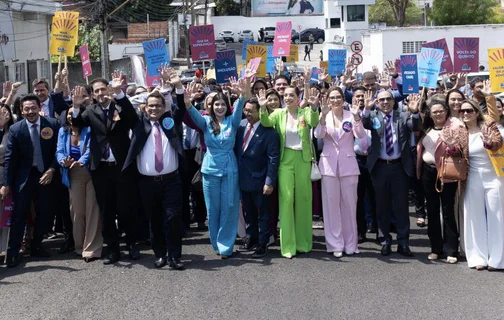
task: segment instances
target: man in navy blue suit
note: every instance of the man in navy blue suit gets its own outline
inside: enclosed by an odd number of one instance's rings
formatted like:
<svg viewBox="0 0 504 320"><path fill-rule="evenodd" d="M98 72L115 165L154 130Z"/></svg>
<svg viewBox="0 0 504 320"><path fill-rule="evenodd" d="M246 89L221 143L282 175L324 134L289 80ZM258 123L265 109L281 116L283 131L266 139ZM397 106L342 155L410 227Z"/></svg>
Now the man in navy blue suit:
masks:
<svg viewBox="0 0 504 320"><path fill-rule="evenodd" d="M247 239L246 243L240 247L238 251L255 251L252 258L261 258L267 254L267 245L270 235L270 220L269 203L271 194L276 183L279 163L279 136L273 128L266 128L261 125L259 119L259 102L255 99L250 99L244 106L244 113L246 117L238 127L235 147L238 163L240 189L242 194L242 205L246 223Z"/></svg>
<svg viewBox="0 0 504 320"><path fill-rule="evenodd" d="M36 215L34 234L31 246L31 255L38 257L48 257L49 253L43 249L41 245L44 234L47 230L53 177L58 165L55 155L59 126L57 119L40 117L41 103L37 95L29 94L21 99L22 113L24 119L11 126L9 130L8 141L5 157L3 185L0 192L4 200L11 191L14 201L14 208L11 226L7 263L8 267L16 267L19 262L19 252L24 234L25 224L33 199L35 207Z"/></svg>

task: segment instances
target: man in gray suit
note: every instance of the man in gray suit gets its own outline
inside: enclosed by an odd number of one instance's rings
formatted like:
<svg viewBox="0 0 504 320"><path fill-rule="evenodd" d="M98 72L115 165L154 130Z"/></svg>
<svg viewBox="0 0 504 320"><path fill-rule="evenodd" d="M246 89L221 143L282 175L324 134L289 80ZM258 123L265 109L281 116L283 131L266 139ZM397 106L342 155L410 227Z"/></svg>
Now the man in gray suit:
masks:
<svg viewBox="0 0 504 320"><path fill-rule="evenodd" d="M385 239L380 253L385 256L391 255L391 245L392 239L389 233L392 211L395 215L398 247L397 252L405 256L413 256L409 246L409 234L410 228L408 210L408 177L413 177L413 158L410 148L410 140L411 132L421 131L421 123L418 112L419 98L413 95L408 107L410 112L402 112L394 109L394 97L390 91L381 91L373 102L370 90L365 96L365 102L366 108L363 113L363 124L366 129L371 130L372 136L371 148L368 155L367 164L375 192L378 226Z"/></svg>

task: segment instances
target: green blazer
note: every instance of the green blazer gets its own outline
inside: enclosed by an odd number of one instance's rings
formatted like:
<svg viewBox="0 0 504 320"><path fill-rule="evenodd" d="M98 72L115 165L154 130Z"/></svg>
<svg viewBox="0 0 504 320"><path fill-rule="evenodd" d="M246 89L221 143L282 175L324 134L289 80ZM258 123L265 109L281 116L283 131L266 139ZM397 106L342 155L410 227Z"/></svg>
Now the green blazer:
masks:
<svg viewBox="0 0 504 320"><path fill-rule="evenodd" d="M312 107L300 108L298 106L298 133L302 142L302 154L304 162L311 162L312 157L311 152L311 139L310 130L312 127L316 127L319 121L319 111L313 111ZM286 136L287 112L287 108L274 110L270 115L267 110L260 109L260 118L261 124L265 127L274 127L279 134L280 138L280 161L282 161L284 152Z"/></svg>

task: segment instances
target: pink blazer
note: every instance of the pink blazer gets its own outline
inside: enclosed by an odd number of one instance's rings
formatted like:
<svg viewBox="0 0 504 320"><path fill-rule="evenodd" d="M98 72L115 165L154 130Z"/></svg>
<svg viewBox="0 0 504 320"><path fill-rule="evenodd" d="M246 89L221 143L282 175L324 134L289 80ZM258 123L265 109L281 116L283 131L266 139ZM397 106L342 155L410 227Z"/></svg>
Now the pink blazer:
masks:
<svg viewBox="0 0 504 320"><path fill-rule="evenodd" d="M326 117L326 124L324 127L319 123L314 132L316 138L322 138L324 144L319 163L319 169L322 175L337 177L342 177L355 175L359 175L360 173L354 150L354 137L361 139L365 137L366 133L362 124L354 121L353 116L350 111L344 110L342 124L340 128L335 128L332 112L328 113Z"/></svg>

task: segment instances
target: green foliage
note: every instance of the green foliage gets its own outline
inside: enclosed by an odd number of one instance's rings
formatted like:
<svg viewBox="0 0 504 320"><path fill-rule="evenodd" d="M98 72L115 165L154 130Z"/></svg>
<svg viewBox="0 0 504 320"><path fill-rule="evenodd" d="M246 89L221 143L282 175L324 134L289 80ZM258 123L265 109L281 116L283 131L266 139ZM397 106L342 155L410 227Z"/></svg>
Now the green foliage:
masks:
<svg viewBox="0 0 504 320"><path fill-rule="evenodd" d="M459 0L434 0L432 12L429 17L436 25L466 25L477 24L500 23L504 20L500 11L500 7L497 1L493 0L466 1L462 2Z"/></svg>
<svg viewBox="0 0 504 320"><path fill-rule="evenodd" d="M375 5L369 6L369 21L375 23L382 22L386 22L388 26L403 26L417 24L423 24L423 8L418 7L414 2L408 2L405 12L403 25L399 25L399 20L395 17L393 9L389 0L377 0Z"/></svg>
<svg viewBox="0 0 504 320"><path fill-rule="evenodd" d="M240 10L241 8L239 3L237 3L232 0L216 0L216 15L222 16L229 15L240 15Z"/></svg>
<svg viewBox="0 0 504 320"><path fill-rule="evenodd" d="M69 62L80 62L79 47L84 44L88 44L89 57L91 61L99 61L100 59L101 48L100 47L100 30L98 25L91 27L81 23L79 24L78 41L77 45L75 48L75 55L72 57L68 57L67 60ZM53 63L54 62L58 62L58 56L53 55L51 59Z"/></svg>

